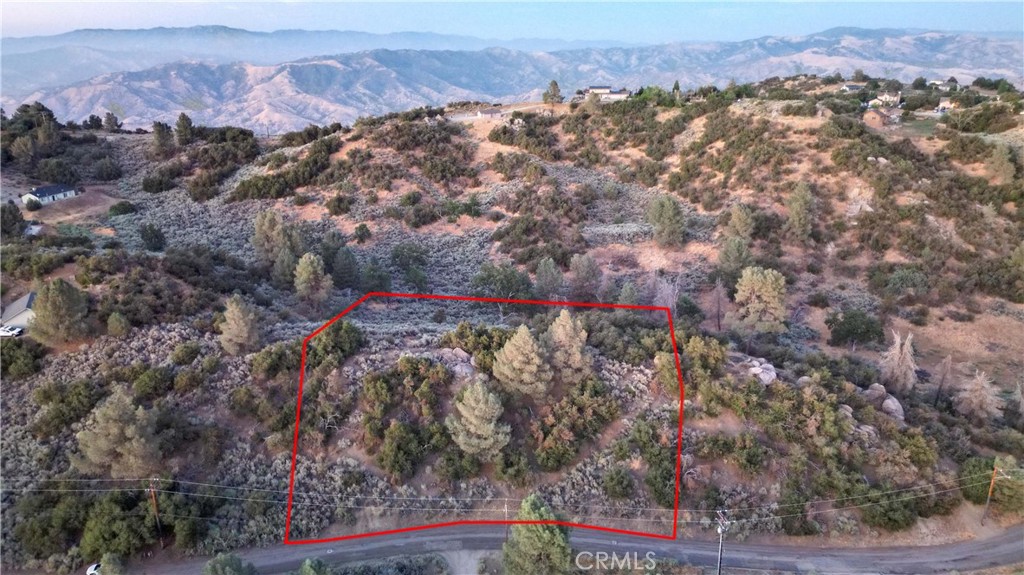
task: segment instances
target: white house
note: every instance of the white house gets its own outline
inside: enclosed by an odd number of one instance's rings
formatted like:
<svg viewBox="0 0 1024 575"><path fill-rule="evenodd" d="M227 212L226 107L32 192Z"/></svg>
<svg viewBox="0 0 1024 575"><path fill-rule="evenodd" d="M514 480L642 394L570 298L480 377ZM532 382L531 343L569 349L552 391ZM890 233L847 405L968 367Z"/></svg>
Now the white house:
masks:
<svg viewBox="0 0 1024 575"><path fill-rule="evenodd" d="M31 191L20 196L23 204L27 204L30 200L34 200L44 205L60 200L76 196L82 192L71 186L60 184L54 184L45 186L35 187Z"/></svg>
<svg viewBox="0 0 1024 575"><path fill-rule="evenodd" d="M626 89L613 90L610 86L589 86L584 92L584 98L592 94L596 94L601 102L609 102L620 101L628 99L631 93Z"/></svg>
<svg viewBox="0 0 1024 575"><path fill-rule="evenodd" d="M35 313L32 309L36 296L36 292L29 292L28 294L11 303L2 313L0 317L0 325L15 327L26 329L31 321L35 318Z"/></svg>

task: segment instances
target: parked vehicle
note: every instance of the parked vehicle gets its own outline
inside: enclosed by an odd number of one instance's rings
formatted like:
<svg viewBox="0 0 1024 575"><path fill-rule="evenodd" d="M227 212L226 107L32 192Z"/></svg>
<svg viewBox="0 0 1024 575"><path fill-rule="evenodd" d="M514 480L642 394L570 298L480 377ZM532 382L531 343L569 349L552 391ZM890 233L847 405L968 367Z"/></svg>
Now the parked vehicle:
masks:
<svg viewBox="0 0 1024 575"><path fill-rule="evenodd" d="M9 326L0 326L0 337L17 337L23 334L23 329L21 328Z"/></svg>
<svg viewBox="0 0 1024 575"><path fill-rule="evenodd" d="M87 568L86 575L102 575L100 571L101 564L97 563L92 565Z"/></svg>

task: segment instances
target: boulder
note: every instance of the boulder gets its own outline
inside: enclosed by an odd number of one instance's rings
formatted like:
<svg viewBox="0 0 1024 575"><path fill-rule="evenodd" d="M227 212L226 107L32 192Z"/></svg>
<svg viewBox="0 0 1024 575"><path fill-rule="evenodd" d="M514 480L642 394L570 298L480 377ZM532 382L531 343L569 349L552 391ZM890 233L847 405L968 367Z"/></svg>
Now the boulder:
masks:
<svg viewBox="0 0 1024 575"><path fill-rule="evenodd" d="M774 366L762 360L762 363L758 366L749 368L748 371L749 374L757 377L761 384L767 386L776 380L778 376Z"/></svg>
<svg viewBox="0 0 1024 575"><path fill-rule="evenodd" d="M457 363L451 367L453 375L457 378L472 378L476 372L473 366L467 363Z"/></svg>
<svg viewBox="0 0 1024 575"><path fill-rule="evenodd" d="M903 420L904 418L904 409L898 400L890 394L883 402L881 408L884 413L898 419Z"/></svg>
<svg viewBox="0 0 1024 575"><path fill-rule="evenodd" d="M880 384L876 383L870 386L865 392L865 399L870 402L875 403L883 401L888 394L884 386Z"/></svg>
<svg viewBox="0 0 1024 575"><path fill-rule="evenodd" d="M848 417L853 418L853 408L846 404L840 404L836 410L841 413Z"/></svg>
<svg viewBox="0 0 1024 575"><path fill-rule="evenodd" d="M813 379L808 376L802 376L796 380L796 384L801 387L809 385L813 383Z"/></svg>
<svg viewBox="0 0 1024 575"><path fill-rule="evenodd" d="M464 350L460 348L454 348L452 351L452 355L455 360L463 362L469 362L472 360L472 356Z"/></svg>

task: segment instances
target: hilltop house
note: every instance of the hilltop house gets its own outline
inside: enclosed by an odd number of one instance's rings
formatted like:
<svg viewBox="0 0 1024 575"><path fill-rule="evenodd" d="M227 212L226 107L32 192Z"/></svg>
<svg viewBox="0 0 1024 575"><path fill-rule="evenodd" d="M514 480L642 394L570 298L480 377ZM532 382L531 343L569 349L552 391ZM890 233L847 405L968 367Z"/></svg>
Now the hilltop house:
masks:
<svg viewBox="0 0 1024 575"><path fill-rule="evenodd" d="M497 108L488 108L484 109L478 110L476 114L478 118L494 119L499 118L502 114L501 109Z"/></svg>
<svg viewBox="0 0 1024 575"><path fill-rule="evenodd" d="M846 84L842 86L841 91L849 93L852 92L859 92L865 88L865 84L855 84L849 83L851 84Z"/></svg>
<svg viewBox="0 0 1024 575"><path fill-rule="evenodd" d="M584 99L588 97L592 94L596 94L601 102L609 102L620 101L628 99L631 93L626 89L614 90L609 86L590 86L584 91L583 95Z"/></svg>
<svg viewBox="0 0 1024 575"><path fill-rule="evenodd" d="M75 188L64 184L54 184L45 186L34 187L31 191L20 196L22 202L27 205L30 200L34 200L43 205L47 205L56 201L76 196L80 194L81 190Z"/></svg>
<svg viewBox="0 0 1024 575"><path fill-rule="evenodd" d="M36 292L29 292L28 294L11 303L2 313L0 317L0 325L15 327L26 329L31 321L35 318L35 313L32 308L36 297Z"/></svg>
<svg viewBox="0 0 1024 575"><path fill-rule="evenodd" d="M875 99L872 100L868 103L870 107L883 107L898 106L902 96L902 92L880 92Z"/></svg>

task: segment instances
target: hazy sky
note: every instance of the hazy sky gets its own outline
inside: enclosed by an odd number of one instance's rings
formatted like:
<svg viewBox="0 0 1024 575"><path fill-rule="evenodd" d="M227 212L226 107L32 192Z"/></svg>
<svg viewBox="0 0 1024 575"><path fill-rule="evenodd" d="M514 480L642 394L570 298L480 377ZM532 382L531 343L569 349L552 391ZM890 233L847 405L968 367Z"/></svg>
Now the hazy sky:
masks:
<svg viewBox="0 0 1024 575"><path fill-rule="evenodd" d="M32 2L3 1L0 7L3 36L50 35L81 28L145 28L163 26L222 25L261 31L284 29L331 29L375 32L424 31L500 39L523 38L600 39L643 43L694 40L741 40L767 35L794 35L810 33L837 26L917 28L978 31L1008 31L1024 33L1024 2L827 2L734 2L700 3L693 2L623 3L601 2L521 3L477 2L468 3L398 2L355 3L345 2L50 2L37 0Z"/></svg>

